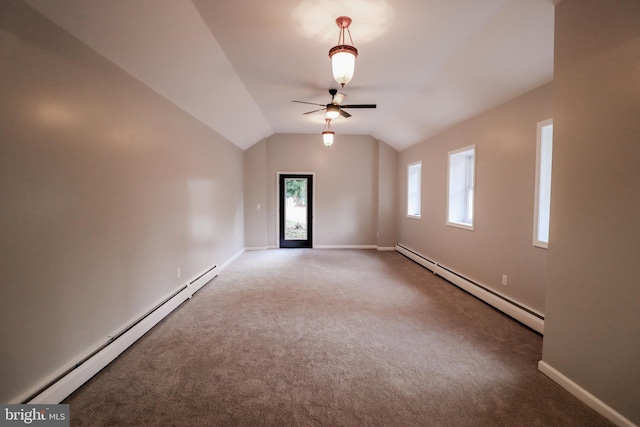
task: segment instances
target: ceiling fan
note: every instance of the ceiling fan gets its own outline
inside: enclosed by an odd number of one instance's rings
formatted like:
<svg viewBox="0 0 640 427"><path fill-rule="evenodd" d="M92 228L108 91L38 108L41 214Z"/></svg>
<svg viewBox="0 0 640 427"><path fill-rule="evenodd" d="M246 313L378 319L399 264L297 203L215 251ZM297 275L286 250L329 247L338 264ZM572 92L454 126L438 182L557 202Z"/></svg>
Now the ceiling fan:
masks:
<svg viewBox="0 0 640 427"><path fill-rule="evenodd" d="M352 115L342 109L347 108L376 108L376 104L362 104L340 105L346 96L346 94L338 93L336 89L330 89L329 92L331 96L331 102L328 104L323 104L300 101L291 101L293 102L314 105L321 106L322 108L303 113L303 115L314 113L320 111L327 111L327 117L332 119L340 115L346 118L352 117L350 116Z"/></svg>

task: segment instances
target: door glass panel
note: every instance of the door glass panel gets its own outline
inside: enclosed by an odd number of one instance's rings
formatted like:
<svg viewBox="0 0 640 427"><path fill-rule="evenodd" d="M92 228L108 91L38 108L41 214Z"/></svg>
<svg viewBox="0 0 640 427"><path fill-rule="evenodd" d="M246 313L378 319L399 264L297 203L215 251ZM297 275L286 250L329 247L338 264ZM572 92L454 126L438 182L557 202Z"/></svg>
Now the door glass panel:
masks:
<svg viewBox="0 0 640 427"><path fill-rule="evenodd" d="M285 240L307 240L307 219L308 215L307 202L307 178L285 178Z"/></svg>

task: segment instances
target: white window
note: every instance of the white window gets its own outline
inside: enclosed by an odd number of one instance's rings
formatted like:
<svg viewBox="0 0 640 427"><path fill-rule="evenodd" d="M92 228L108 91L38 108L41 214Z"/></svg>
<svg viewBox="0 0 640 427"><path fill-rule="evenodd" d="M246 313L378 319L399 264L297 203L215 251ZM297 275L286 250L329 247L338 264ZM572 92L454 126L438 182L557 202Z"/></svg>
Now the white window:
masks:
<svg viewBox="0 0 640 427"><path fill-rule="evenodd" d="M553 129L553 120L549 119L537 124L537 130L536 171L535 182L534 219L533 240L533 245L538 247L547 248L549 240L550 207L551 195L552 159Z"/></svg>
<svg viewBox="0 0 640 427"><path fill-rule="evenodd" d="M416 162L408 165L407 184L407 217L420 218L421 212L421 162Z"/></svg>
<svg viewBox="0 0 640 427"><path fill-rule="evenodd" d="M447 225L458 227L470 230L474 230L474 202L475 180L475 145L449 152L448 173L448 193L447 216Z"/></svg>

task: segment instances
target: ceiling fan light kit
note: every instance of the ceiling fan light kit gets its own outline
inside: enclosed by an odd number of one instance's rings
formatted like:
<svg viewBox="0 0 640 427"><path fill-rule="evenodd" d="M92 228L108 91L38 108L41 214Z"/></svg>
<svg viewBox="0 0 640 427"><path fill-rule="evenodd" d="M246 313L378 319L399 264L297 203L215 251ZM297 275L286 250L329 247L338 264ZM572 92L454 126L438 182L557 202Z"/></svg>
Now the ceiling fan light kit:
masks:
<svg viewBox="0 0 640 427"><path fill-rule="evenodd" d="M353 77L355 66L355 60L358 54L358 50L354 47L349 28L352 21L350 17L345 16L341 16L336 19L336 23L340 29L338 45L330 49L329 53L332 63L332 69L334 78L343 88L345 84L350 82ZM345 42L345 29L349 37L350 45Z"/></svg>
<svg viewBox="0 0 640 427"><path fill-rule="evenodd" d="M337 118L340 114L340 109L338 105L332 104L328 104L326 114L327 118L332 119L333 119Z"/></svg>

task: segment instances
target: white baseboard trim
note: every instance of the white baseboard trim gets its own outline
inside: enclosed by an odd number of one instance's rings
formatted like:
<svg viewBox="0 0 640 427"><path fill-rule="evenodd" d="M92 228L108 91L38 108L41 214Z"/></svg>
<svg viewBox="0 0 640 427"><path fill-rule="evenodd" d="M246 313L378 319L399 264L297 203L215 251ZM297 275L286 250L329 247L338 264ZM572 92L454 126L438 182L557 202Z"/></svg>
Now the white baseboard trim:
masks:
<svg viewBox="0 0 640 427"><path fill-rule="evenodd" d="M486 286L465 277L459 273L410 249L397 243L396 250L436 274L508 315L538 332L544 334L544 316L537 312L490 289Z"/></svg>
<svg viewBox="0 0 640 427"><path fill-rule="evenodd" d="M379 247L378 245L377 250L380 251L395 251L395 247Z"/></svg>
<svg viewBox="0 0 640 427"><path fill-rule="evenodd" d="M58 404L119 356L123 352L164 318L192 296L244 252L244 249L234 255L221 266L214 265L174 291L144 312L139 318L128 323L110 336L105 343L79 357L72 363L59 370L53 375L41 381L26 392L12 400L10 403L51 404Z"/></svg>
<svg viewBox="0 0 640 427"><path fill-rule="evenodd" d="M319 249L375 249L378 247L375 245L314 245L314 248Z"/></svg>
<svg viewBox="0 0 640 427"><path fill-rule="evenodd" d="M219 267L218 268L218 273L222 272L226 267L227 267L240 256L245 252L245 249L243 249L239 251L230 258L223 264Z"/></svg>
<svg viewBox="0 0 640 427"><path fill-rule="evenodd" d="M618 426L627 427L637 427L637 425L619 413L570 379L547 363L541 360L538 364L539 371L561 386L588 406Z"/></svg>
<svg viewBox="0 0 640 427"><path fill-rule="evenodd" d="M267 246L263 246L265 247L245 247L244 251L258 251L267 250L270 248Z"/></svg>

